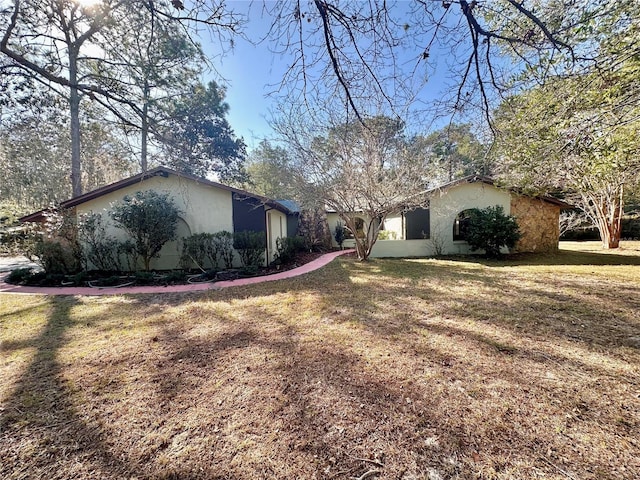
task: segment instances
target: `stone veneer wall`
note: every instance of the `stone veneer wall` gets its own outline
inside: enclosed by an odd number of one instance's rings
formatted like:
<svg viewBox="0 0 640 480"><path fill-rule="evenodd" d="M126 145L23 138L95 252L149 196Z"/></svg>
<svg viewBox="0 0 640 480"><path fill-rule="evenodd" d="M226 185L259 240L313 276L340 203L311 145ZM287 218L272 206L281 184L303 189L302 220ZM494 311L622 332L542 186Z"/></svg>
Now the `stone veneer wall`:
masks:
<svg viewBox="0 0 640 480"><path fill-rule="evenodd" d="M516 252L555 252L558 250L559 234L559 221L560 207L539 199L512 194L510 208L510 212L517 220L522 236L514 250Z"/></svg>

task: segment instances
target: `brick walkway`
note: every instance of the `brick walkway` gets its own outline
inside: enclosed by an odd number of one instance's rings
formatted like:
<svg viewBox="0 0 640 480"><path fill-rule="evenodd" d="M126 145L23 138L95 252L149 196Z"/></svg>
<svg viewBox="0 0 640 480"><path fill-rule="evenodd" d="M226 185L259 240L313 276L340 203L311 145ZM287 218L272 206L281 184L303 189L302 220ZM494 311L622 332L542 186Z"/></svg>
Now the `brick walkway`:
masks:
<svg viewBox="0 0 640 480"><path fill-rule="evenodd" d="M4 276L0 276L0 293L29 294L56 295L89 295L93 296L104 295L140 294L159 293L172 293L200 291L254 284L269 281L273 281L295 277L318 269L326 265L339 256L354 252L353 248L326 254L302 266L279 273L260 277L256 277L210 283L162 286L137 286L116 288L112 287L97 288L85 287L42 287L10 285L4 282Z"/></svg>

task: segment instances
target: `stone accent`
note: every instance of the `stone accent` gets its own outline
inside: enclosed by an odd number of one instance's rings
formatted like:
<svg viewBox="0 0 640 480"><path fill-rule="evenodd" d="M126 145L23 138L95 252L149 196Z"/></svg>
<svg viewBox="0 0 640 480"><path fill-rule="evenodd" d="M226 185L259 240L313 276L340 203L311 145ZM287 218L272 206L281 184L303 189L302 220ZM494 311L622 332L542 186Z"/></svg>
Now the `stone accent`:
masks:
<svg viewBox="0 0 640 480"><path fill-rule="evenodd" d="M511 213L517 220L522 236L513 251L516 252L538 252L549 253L558 251L559 233L559 221L560 207L540 199L512 194L510 207Z"/></svg>

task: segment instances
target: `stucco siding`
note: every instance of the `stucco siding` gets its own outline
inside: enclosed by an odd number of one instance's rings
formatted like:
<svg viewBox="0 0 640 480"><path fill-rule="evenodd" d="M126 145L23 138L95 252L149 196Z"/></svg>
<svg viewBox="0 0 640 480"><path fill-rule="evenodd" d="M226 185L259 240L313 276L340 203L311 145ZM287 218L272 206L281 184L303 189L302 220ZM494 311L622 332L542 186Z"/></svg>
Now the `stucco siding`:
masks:
<svg viewBox="0 0 640 480"><path fill-rule="evenodd" d="M268 263L274 262L277 251L277 239L287 237L287 216L283 213L273 209L271 209L266 212L267 224L267 254L266 258Z"/></svg>
<svg viewBox="0 0 640 480"><path fill-rule="evenodd" d="M422 257L429 256L434 254L433 249L427 240L386 240L382 241L378 240L374 245L371 255L372 258L403 257Z"/></svg>
<svg viewBox="0 0 640 480"><path fill-rule="evenodd" d="M506 214L510 214L511 205L509 192L481 182L475 182L456 185L433 195L430 202L431 216L431 230L430 235L431 243L439 243L444 254L468 254L472 252L466 241L453 241L453 225L458 214L465 210L475 208L484 208L498 205L502 206Z"/></svg>
<svg viewBox="0 0 640 480"><path fill-rule="evenodd" d="M404 224L403 219L401 214L394 214L389 216L385 219L384 226L385 230L392 233L390 236L392 240L404 240Z"/></svg>
<svg viewBox="0 0 640 480"><path fill-rule="evenodd" d="M178 228L178 235L179 239L194 233L226 231L233 231L232 210L232 193L222 189L200 184L194 181L170 175L169 177L156 176L143 181L106 194L78 205L76 211L78 215L90 212L102 213L108 225L108 234L124 240L127 236L123 231L115 227L106 213L115 204L121 201L127 195L132 195L139 191L154 190L158 192L167 192L171 195L181 212ZM172 269L179 266L179 240L164 246L160 258L152 259L151 268L156 269Z"/></svg>
<svg viewBox="0 0 640 480"><path fill-rule="evenodd" d="M521 252L548 252L557 250L559 234L559 217L560 207L542 200L515 194L484 182L458 183L435 193L430 197L429 239L406 240L407 220L401 214L391 215L385 220L385 230L396 232L396 240L378 240L372 250L371 257L408 257L427 256L439 254L466 254L483 252L472 251L467 242L453 239L453 228L457 215L466 210L476 208L481 209L498 205L502 207L506 215L515 215L523 236L514 251ZM339 217L337 213L328 213L327 218L333 236ZM348 248L354 245L354 240L346 240L343 245ZM337 246L333 238L333 245ZM504 253L509 253L505 248Z"/></svg>

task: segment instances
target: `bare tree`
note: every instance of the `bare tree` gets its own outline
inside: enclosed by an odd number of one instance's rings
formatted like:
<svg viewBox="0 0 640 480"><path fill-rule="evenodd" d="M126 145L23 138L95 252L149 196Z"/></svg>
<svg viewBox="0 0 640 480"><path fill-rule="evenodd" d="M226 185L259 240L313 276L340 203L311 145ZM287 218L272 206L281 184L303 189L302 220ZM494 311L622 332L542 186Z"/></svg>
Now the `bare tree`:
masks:
<svg viewBox="0 0 640 480"><path fill-rule="evenodd" d="M302 193L301 198L315 206L336 211L348 229L353 233L359 259L366 260L370 255L384 221L388 215L414 209L427 204L426 187L429 166L427 156L414 156L408 147L409 141L404 134L404 126L401 121L384 116L377 116L346 122L333 121L329 118L322 127L301 123L299 119L281 118L275 126L296 162L293 174ZM362 229L358 224L358 217L366 222Z"/></svg>
<svg viewBox="0 0 640 480"><path fill-rule="evenodd" d="M507 69L506 57L510 57L517 71L530 70L544 76L568 65L582 65L590 59L579 56L574 45L585 38L577 27L588 23L605 8L605 2L578 2L567 0L556 2L536 2L535 6L519 0L469 1L465 0L421 0L414 2L391 2L384 0L372 0L368 2L345 2L318 0L290 2L283 0L265 7L274 19L271 36L274 41L274 52L292 52L294 58L280 86L296 99L302 98L312 105L316 98L339 94L356 117L360 117L364 107L375 97L383 110L400 114L407 105L416 101L418 93L437 69L447 69L450 80L442 97L442 103L449 115L455 116L467 107L481 107L488 118L494 96L499 95L514 83L513 69ZM560 56L569 61L561 64L556 61Z"/></svg>

